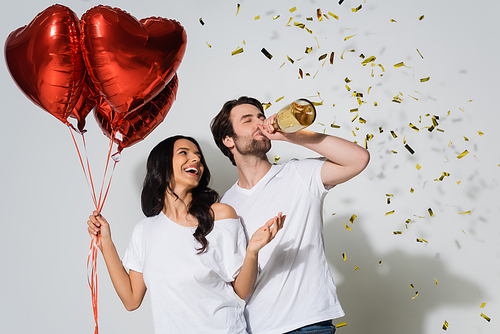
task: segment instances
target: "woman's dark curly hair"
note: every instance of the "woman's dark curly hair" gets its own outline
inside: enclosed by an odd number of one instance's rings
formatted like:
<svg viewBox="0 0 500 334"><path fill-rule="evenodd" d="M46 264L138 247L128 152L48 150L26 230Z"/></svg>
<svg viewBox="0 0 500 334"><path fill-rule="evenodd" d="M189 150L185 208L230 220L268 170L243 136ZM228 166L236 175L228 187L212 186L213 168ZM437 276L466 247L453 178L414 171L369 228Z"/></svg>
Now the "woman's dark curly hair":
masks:
<svg viewBox="0 0 500 334"><path fill-rule="evenodd" d="M220 197L216 191L208 187L211 179L210 172L198 142L193 138L180 135L167 138L155 146L150 153L147 162L147 173L144 180L141 198L142 211L148 218L159 214L163 209L165 201L165 195L167 191L178 198L171 187L171 183L173 179L173 150L175 142L180 139L185 139L190 141L196 145L200 153L200 161L204 167L204 171L197 187L192 190L192 201L188 207L188 213L194 216L198 222L198 226L193 235L197 241L201 244L201 248L196 248L200 254L206 251L208 244L206 237L212 230L214 225L214 214L211 205L219 201Z"/></svg>

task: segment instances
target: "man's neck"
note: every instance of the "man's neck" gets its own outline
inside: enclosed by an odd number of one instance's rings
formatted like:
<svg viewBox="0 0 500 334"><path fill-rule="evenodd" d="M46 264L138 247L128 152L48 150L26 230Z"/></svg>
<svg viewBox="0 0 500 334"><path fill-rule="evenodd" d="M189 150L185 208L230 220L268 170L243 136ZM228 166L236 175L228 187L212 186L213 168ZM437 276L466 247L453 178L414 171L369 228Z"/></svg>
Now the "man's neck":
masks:
<svg viewBox="0 0 500 334"><path fill-rule="evenodd" d="M239 179L238 184L241 188L246 189L250 189L254 187L266 174L270 169L272 165L268 160L265 154L263 157L259 157L253 156L243 157L237 161L237 166L239 175Z"/></svg>

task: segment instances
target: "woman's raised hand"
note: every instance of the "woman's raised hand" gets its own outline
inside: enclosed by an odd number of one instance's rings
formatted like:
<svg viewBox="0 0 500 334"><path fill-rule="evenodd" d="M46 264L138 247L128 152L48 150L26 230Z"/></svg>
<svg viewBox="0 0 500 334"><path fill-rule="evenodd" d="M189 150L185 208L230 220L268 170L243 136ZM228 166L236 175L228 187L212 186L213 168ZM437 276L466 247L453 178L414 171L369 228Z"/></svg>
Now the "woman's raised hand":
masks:
<svg viewBox="0 0 500 334"><path fill-rule="evenodd" d="M286 216L280 212L278 215L268 221L253 234L250 240L247 248L247 252L252 252L257 253L266 245L274 239L279 230L283 227Z"/></svg>
<svg viewBox="0 0 500 334"><path fill-rule="evenodd" d="M89 234L96 243L98 240L98 246L101 247L103 241L111 241L111 233L109 225L105 218L100 214L96 211L92 212L94 213L89 217L88 223L87 221L88 226L88 230ZM99 239L96 237L99 236Z"/></svg>

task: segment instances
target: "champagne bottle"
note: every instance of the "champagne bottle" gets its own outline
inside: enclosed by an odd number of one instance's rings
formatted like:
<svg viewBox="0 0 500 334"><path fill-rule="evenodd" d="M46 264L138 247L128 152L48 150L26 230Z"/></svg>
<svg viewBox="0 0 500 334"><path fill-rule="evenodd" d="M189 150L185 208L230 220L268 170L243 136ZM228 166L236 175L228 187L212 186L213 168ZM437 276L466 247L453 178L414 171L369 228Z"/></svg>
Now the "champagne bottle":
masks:
<svg viewBox="0 0 500 334"><path fill-rule="evenodd" d="M314 121L316 117L316 111L314 106L311 102L306 99L301 98L294 101L283 108L277 113L275 122L273 125L277 131L281 131L287 133L292 133L300 130L311 125Z"/></svg>

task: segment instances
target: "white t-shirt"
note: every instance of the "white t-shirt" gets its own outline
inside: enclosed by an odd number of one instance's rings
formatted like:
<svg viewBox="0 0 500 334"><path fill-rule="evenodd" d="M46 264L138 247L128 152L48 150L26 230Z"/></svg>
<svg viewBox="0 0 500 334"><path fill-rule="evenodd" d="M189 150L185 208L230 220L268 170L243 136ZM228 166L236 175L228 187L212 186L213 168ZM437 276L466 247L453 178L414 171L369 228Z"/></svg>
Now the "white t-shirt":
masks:
<svg viewBox="0 0 500 334"><path fill-rule="evenodd" d="M336 288L324 253L322 212L324 198L327 192L321 180L321 168L325 159L313 159L295 160L279 165L273 165L266 175L251 189L244 189L235 184L223 195L222 202L233 206L250 237L261 226L280 211L287 215L283 229L277 234L276 238L259 252L259 265L261 269L253 293L246 301L245 315L249 332L256 334L271 334L287 332L314 323L340 317L344 315L336 294Z"/></svg>
<svg viewBox="0 0 500 334"><path fill-rule="evenodd" d="M145 284L150 293L155 334L192 333L219 333L223 334L247 333L243 311L237 300L231 283L240 271L246 252L246 241L244 231L238 219L227 219L215 221L213 230L206 236L209 243L207 252L198 255L196 250L200 245L193 236L196 227L184 227L172 221L162 213L156 216L147 218L139 222L134 229L128 248L122 261L125 268L142 273Z"/></svg>

